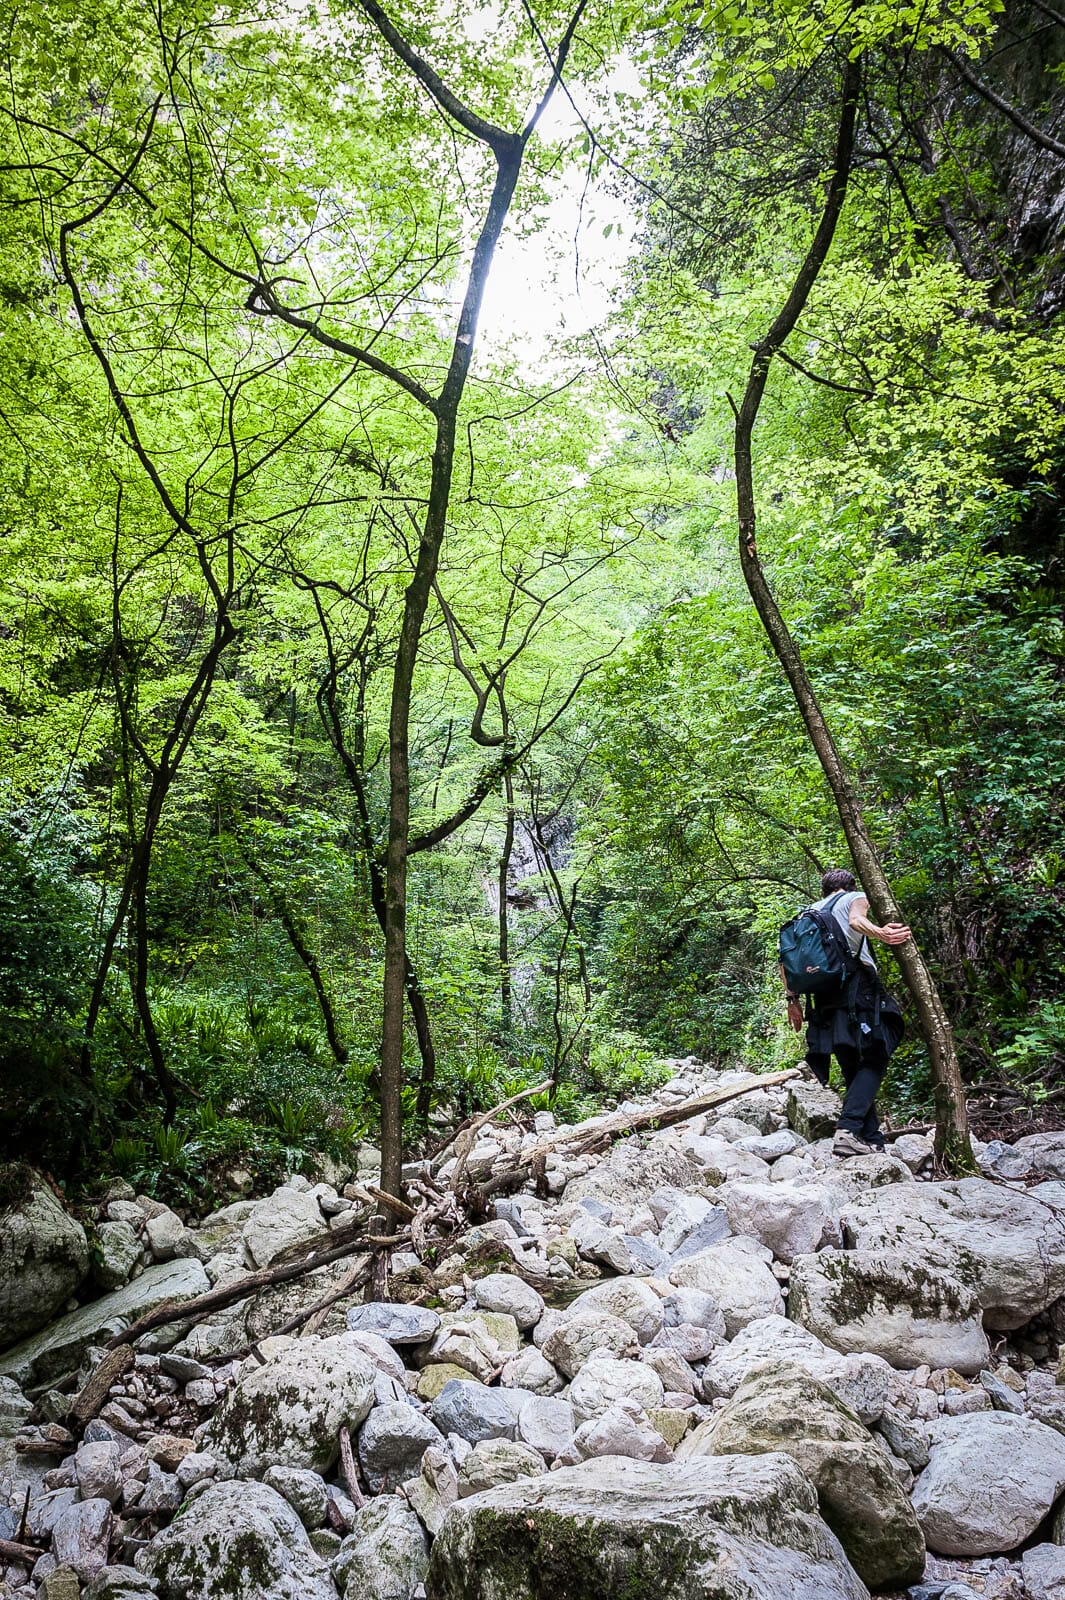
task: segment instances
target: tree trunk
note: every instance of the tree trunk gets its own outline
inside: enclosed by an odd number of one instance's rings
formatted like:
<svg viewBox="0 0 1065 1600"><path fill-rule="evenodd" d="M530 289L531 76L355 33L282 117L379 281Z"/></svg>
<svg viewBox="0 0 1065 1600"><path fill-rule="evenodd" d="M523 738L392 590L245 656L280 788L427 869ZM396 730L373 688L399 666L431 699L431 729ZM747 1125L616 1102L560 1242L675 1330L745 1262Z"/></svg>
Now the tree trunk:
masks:
<svg viewBox="0 0 1065 1600"><path fill-rule="evenodd" d="M393 51L440 106L446 117L491 150L496 163L495 179L485 218L476 240L446 377L438 397L431 399L417 386L417 398L428 404L437 424L427 505L412 579L405 593L400 639L394 667L389 722L389 824L386 860L385 950L381 1058L381 1122L382 1190L398 1197L401 1191L404 992L407 966L406 910L410 825L409 727L414 673L427 608L435 580L449 512L457 418L473 355L479 312L489 270L514 193L528 142L561 77L586 0L579 0L554 58L549 86L520 133L511 133L492 124L464 105L405 39L376 0L359 0L361 7Z"/></svg>
<svg viewBox="0 0 1065 1600"><path fill-rule="evenodd" d="M372 910L383 933L386 925L386 895L385 876L377 856L377 847L364 777L365 738L363 725L365 684L364 663L360 656L359 700L354 721L353 749L348 747L337 699L339 670L327 617L314 585L308 582L318 615L328 658L328 671L317 692L316 699L322 724L355 794L359 831ZM408 955L405 964L405 987L422 1063L419 1081L416 1114L421 1123L427 1123L435 1078L436 1056L427 1006L416 969Z"/></svg>
<svg viewBox="0 0 1065 1600"><path fill-rule="evenodd" d="M844 71L842 106L831 178L818 230L783 307L765 338L756 346L746 390L736 414L735 451L740 561L744 579L766 632L788 680L832 794L858 875L880 921L903 921L875 845L866 826L856 792L847 775L796 644L773 597L758 555L752 457L752 436L772 360L794 328L829 251L847 190L861 80L860 63L848 60ZM935 984L913 939L895 949L899 964L912 997L930 1056L936 1107L936 1150L941 1159L954 1170L973 1168L964 1090L951 1026Z"/></svg>
<svg viewBox="0 0 1065 1600"><path fill-rule="evenodd" d="M515 136L509 149L497 150L497 174L486 220L477 242L448 375L436 407L437 428L427 509L414 574L404 596L404 612L394 671L389 724L389 832L386 858L385 961L381 1060L381 1111L382 1190L398 1196L402 1188L402 1118L404 998L407 962L406 915L410 803L409 732L413 678L425 616L438 566L449 510L457 416L471 360L477 317L492 256L514 193L524 151L524 140Z"/></svg>
<svg viewBox="0 0 1065 1600"><path fill-rule="evenodd" d="M503 779L505 806L505 830L498 871L498 953L500 970L501 1035L504 1049L508 1049L513 1031L512 975L510 963L508 897L509 873L515 838L515 795L512 771L507 766ZM509 720L502 680L497 687L497 697L501 713L504 749L509 738Z"/></svg>

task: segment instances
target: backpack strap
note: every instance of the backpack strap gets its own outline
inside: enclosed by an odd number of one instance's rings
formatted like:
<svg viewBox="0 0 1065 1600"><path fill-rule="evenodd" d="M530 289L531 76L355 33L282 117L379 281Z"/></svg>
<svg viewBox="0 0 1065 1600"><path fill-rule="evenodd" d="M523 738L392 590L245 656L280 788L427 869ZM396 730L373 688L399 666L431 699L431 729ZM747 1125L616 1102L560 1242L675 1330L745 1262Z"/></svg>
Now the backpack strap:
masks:
<svg viewBox="0 0 1065 1600"><path fill-rule="evenodd" d="M861 970L861 957L863 950L868 943L867 936L863 935L856 954L850 951L849 939L844 932L843 937L844 952L849 962L855 962L855 971ZM824 914L831 916L834 912L837 903L843 896L852 892L848 890L841 890L834 895L822 909Z"/></svg>

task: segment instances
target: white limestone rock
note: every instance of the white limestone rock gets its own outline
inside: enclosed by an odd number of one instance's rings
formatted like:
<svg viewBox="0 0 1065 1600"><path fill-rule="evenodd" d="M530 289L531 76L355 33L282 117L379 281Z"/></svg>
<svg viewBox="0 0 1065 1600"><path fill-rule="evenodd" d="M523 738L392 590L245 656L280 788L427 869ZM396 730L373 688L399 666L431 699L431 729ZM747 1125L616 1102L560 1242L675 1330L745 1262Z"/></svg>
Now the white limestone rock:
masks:
<svg viewBox="0 0 1065 1600"><path fill-rule="evenodd" d="M428 1566L429 1548L417 1516L399 1497L386 1495L367 1503L358 1511L351 1531L344 1541L333 1563L333 1572L344 1600L411 1600L424 1578Z"/></svg>
<svg viewBox="0 0 1065 1600"><path fill-rule="evenodd" d="M703 1371L703 1386L708 1396L730 1398L750 1371L761 1364L783 1359L803 1367L838 1396L868 1426L878 1421L888 1401L892 1370L883 1358L866 1353L846 1356L826 1348L814 1334L779 1314L750 1322L730 1343L715 1351Z"/></svg>
<svg viewBox="0 0 1065 1600"><path fill-rule="evenodd" d="M831 1189L811 1183L740 1181L729 1182L721 1192L730 1225L734 1234L756 1237L779 1260L789 1265L797 1257L840 1241L839 1204Z"/></svg>
<svg viewBox="0 0 1065 1600"><path fill-rule="evenodd" d="M678 1453L683 1460L702 1454L746 1456L778 1451L788 1454L818 1491L821 1515L839 1539L856 1571L872 1589L903 1589L921 1579L925 1563L924 1536L904 1491L895 1478L887 1453L836 1395L799 1365L782 1361L765 1363L751 1370L727 1406L683 1440Z"/></svg>
<svg viewBox="0 0 1065 1600"><path fill-rule="evenodd" d="M568 1399L552 1396L536 1396L524 1405L519 1413L517 1427L518 1437L550 1462L565 1450L573 1438L577 1426L572 1404Z"/></svg>
<svg viewBox="0 0 1065 1600"><path fill-rule="evenodd" d="M536 1449L523 1442L500 1439L479 1441L472 1449L459 1470L458 1479L458 1497L465 1498L520 1479L541 1476L546 1470L544 1458Z"/></svg>
<svg viewBox="0 0 1065 1600"><path fill-rule="evenodd" d="M89 1246L84 1228L66 1212L44 1180L29 1168L14 1168L14 1173L25 1176L23 1197L0 1213L0 1349L44 1327L85 1279L89 1269Z"/></svg>
<svg viewBox="0 0 1065 1600"><path fill-rule="evenodd" d="M1065 1294L1065 1219L1029 1195L980 1178L967 1178L950 1182L893 1184L859 1196L842 1214L844 1241L849 1248L870 1251L899 1251L953 1277L976 1294L986 1328L1005 1332L1021 1326Z"/></svg>
<svg viewBox="0 0 1065 1600"><path fill-rule="evenodd" d="M564 1386L564 1381L554 1366L535 1347L530 1346L506 1363L501 1371L500 1382L504 1388L520 1388L538 1395L549 1396L557 1394Z"/></svg>
<svg viewBox="0 0 1065 1600"><path fill-rule="evenodd" d="M392 1493L407 1479L418 1472L424 1451L431 1446L444 1446L444 1438L428 1417L406 1402L400 1401L373 1407L358 1436L358 1460L371 1494Z"/></svg>
<svg viewBox="0 0 1065 1600"><path fill-rule="evenodd" d="M634 1401L646 1411L663 1405L664 1387L657 1373L643 1362L616 1359L605 1355L596 1354L584 1364L570 1386L568 1397L576 1421L579 1425L602 1414L621 1399Z"/></svg>
<svg viewBox="0 0 1065 1600"><path fill-rule="evenodd" d="M664 1316L662 1300L643 1279L634 1277L619 1277L604 1281L583 1292L571 1304L571 1315L578 1315L592 1311L603 1312L628 1324L641 1344L648 1344L663 1326Z"/></svg>
<svg viewBox="0 0 1065 1600"><path fill-rule="evenodd" d="M270 1466L283 1464L325 1473L337 1459L339 1427L358 1428L373 1405L375 1368L346 1333L323 1339L305 1338L290 1343L260 1366L245 1370L210 1421L202 1445L236 1476L261 1477Z"/></svg>
<svg viewBox="0 0 1065 1600"><path fill-rule="evenodd" d="M669 1274L669 1281L676 1286L697 1288L710 1295L717 1303L723 1314L727 1336L731 1339L752 1320L782 1312L783 1300L777 1280L764 1261L750 1251L740 1247L740 1241L731 1240L674 1265Z"/></svg>
<svg viewBox="0 0 1065 1600"><path fill-rule="evenodd" d="M141 1260L142 1248L138 1234L128 1222L105 1220L97 1225L96 1233L99 1255L93 1267L94 1281L105 1290L113 1290L126 1283Z"/></svg>
<svg viewBox="0 0 1065 1600"><path fill-rule="evenodd" d="M197 1600L336 1600L336 1592L327 1565L315 1552L297 1514L276 1491L257 1481L213 1483L187 1504L180 1515L138 1555L138 1567L158 1582L163 1597L195 1596Z"/></svg>
<svg viewBox="0 0 1065 1600"><path fill-rule="evenodd" d="M1065 1486L1065 1437L1039 1422L1000 1411L983 1411L929 1421L930 1461L914 1485L913 1504L930 1549L946 1556L981 1556L1013 1550L1031 1536Z"/></svg>
<svg viewBox="0 0 1065 1600"><path fill-rule="evenodd" d="M830 1347L845 1353L879 1354L895 1368L914 1369L926 1364L933 1368L951 1368L970 1376L990 1364L990 1351L975 1293L944 1271L931 1270L922 1259L887 1250L826 1250L793 1260L788 1297L789 1315Z"/></svg>
<svg viewBox="0 0 1065 1600"><path fill-rule="evenodd" d="M285 1251L324 1235L327 1225L314 1194L298 1191L286 1185L279 1188L256 1204L244 1224L242 1232L243 1241L255 1266L261 1268L268 1266Z"/></svg>
<svg viewBox="0 0 1065 1600"><path fill-rule="evenodd" d="M597 1416L583 1423L577 1430L571 1443L557 1458L562 1466L597 1457L621 1457L650 1462L665 1462L673 1459L673 1451L662 1436L651 1424L643 1408L632 1400L619 1399Z"/></svg>
<svg viewBox="0 0 1065 1600"><path fill-rule="evenodd" d="M520 1278L510 1273L492 1273L474 1284L474 1298L478 1307L489 1311L511 1315L520 1330L526 1331L535 1326L543 1314L546 1305L539 1292Z"/></svg>
<svg viewBox="0 0 1065 1600"><path fill-rule="evenodd" d="M541 1347L543 1357L569 1377L574 1378L593 1351L604 1350L620 1357L635 1352L638 1347L637 1336L629 1323L603 1310L574 1311L561 1318Z"/></svg>
<svg viewBox="0 0 1065 1600"><path fill-rule="evenodd" d="M43 1385L76 1369L90 1346L104 1344L111 1335L122 1332L131 1321L170 1299L185 1299L207 1291L211 1285L199 1260L184 1259L153 1265L123 1287L68 1314L0 1356L0 1375L9 1375L22 1386Z"/></svg>
<svg viewBox="0 0 1065 1600"><path fill-rule="evenodd" d="M507 1600L545 1600L559 1589L542 1572L563 1574L572 1595L601 1595L607 1572L614 1591L666 1600L704 1600L713 1595L733 1600L868 1600L868 1591L851 1569L837 1541L818 1516L815 1492L787 1456L769 1455L659 1464L616 1458L597 1458L529 1482L507 1485L456 1504L449 1512L434 1545L427 1588L435 1600L481 1600L488 1595L506 1595Z"/></svg>

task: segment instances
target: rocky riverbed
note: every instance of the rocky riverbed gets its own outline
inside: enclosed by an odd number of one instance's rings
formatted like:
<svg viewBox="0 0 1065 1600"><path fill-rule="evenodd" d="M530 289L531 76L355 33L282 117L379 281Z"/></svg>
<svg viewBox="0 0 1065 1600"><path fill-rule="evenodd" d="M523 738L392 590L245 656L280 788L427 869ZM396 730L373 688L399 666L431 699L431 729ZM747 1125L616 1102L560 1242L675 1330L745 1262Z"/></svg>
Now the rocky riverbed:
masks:
<svg viewBox="0 0 1065 1600"><path fill-rule="evenodd" d="M817 1084L755 1088L726 1106L588 1156L549 1155L524 1190L492 1202L488 1219L424 1250L392 1250L385 1300L364 1303L346 1258L195 1320L172 1321L123 1346L122 1330L164 1300L186 1301L347 1229L377 1174L372 1149L315 1184L298 1176L269 1196L235 1202L196 1226L121 1184L104 1198L92 1243L42 1182L30 1181L0 1223L0 1593L38 1600L644 1600L858 1600L872 1592L921 1600L1065 1600L1065 1387L1058 1387L1058 1337L1065 1338L1065 1135L1044 1134L978 1148L982 1177L937 1181L928 1138L904 1134L884 1153L839 1161L830 1151L835 1098ZM469 1164L501 1170L552 1126L543 1112L531 1131L510 1120L481 1130ZM688 1061L656 1097L666 1107L731 1080Z"/></svg>

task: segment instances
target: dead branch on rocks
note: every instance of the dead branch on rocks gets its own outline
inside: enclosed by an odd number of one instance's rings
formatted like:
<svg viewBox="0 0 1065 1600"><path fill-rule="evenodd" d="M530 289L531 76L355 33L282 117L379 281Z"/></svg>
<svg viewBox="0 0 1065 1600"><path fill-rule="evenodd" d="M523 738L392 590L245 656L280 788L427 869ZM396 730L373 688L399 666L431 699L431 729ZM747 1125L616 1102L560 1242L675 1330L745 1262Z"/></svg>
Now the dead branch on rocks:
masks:
<svg viewBox="0 0 1065 1600"><path fill-rule="evenodd" d="M779 1085L800 1076L796 1068L777 1073L754 1075L731 1085L708 1092L671 1106L662 1106L640 1111L619 1113L600 1119L591 1125L581 1124L557 1132L523 1152L512 1166L500 1173L493 1173L490 1166L479 1164L470 1170L471 1184L466 1187L473 1199L473 1186L478 1185L481 1197L517 1188L530 1177L543 1172L549 1155L577 1156L597 1152L634 1133L664 1129L731 1101L755 1090Z"/></svg>
<svg viewBox="0 0 1065 1600"><path fill-rule="evenodd" d="M365 1284L369 1298L381 1298L387 1289L388 1252L397 1247L410 1246L423 1261L437 1244L428 1231L444 1223L442 1242L453 1248L462 1237L462 1224L485 1216L490 1196L518 1189L531 1180L545 1187L547 1157L556 1154L576 1156L597 1152L632 1134L671 1127L756 1090L785 1083L800 1075L793 1069L775 1074L755 1075L678 1103L604 1117L593 1123L558 1130L520 1154L508 1168L494 1173L490 1164L470 1165L469 1158L480 1129L517 1104L550 1089L551 1079L525 1090L472 1120L451 1143L456 1153L448 1190L443 1193L431 1179L412 1185L419 1201L416 1207L377 1187L356 1188L357 1197L372 1206L386 1206L408 1220L408 1226L391 1234L359 1233L368 1221L364 1214L328 1232L329 1248L314 1248L295 1261L287 1258L185 1301L168 1301L141 1317L108 1342L109 1353L72 1405L70 1416L82 1425L103 1405L108 1389L128 1368L135 1340L154 1329L177 1322L195 1324L271 1286L296 1280L318 1269L361 1252L340 1284L275 1330L282 1335L304 1326L316 1333L330 1307ZM506 1269L531 1282L535 1280L516 1256ZM225 1359L239 1359L240 1351Z"/></svg>
<svg viewBox="0 0 1065 1600"><path fill-rule="evenodd" d="M124 1340L105 1355L93 1370L84 1386L77 1394L70 1405L67 1416L72 1423L83 1428L95 1417L106 1402L111 1387L133 1367L135 1359L132 1346Z"/></svg>
<svg viewBox="0 0 1065 1600"><path fill-rule="evenodd" d="M6 1561L26 1564L32 1567L40 1558L44 1551L43 1546L32 1546L5 1539L0 1539L0 1557Z"/></svg>
<svg viewBox="0 0 1065 1600"><path fill-rule="evenodd" d="M198 1323L215 1311L224 1309L271 1285L295 1280L318 1268L346 1258L357 1250L379 1251L409 1242L409 1231L386 1236L366 1235L354 1236L349 1232L342 1242L327 1250L314 1252L300 1260L287 1262L259 1270L186 1300L169 1300L135 1321L108 1342L107 1348L113 1348L122 1343L132 1343L145 1333L174 1322Z"/></svg>
<svg viewBox="0 0 1065 1600"><path fill-rule="evenodd" d="M467 1163L480 1129L513 1106L537 1095L549 1092L553 1087L553 1079L548 1079L511 1097L473 1120L469 1125L454 1141L456 1163L450 1181L452 1192L458 1194L462 1189Z"/></svg>
<svg viewBox="0 0 1065 1600"><path fill-rule="evenodd" d="M350 1430L345 1426L340 1426L339 1434L340 1463L345 1484L349 1496L356 1508L360 1508L365 1505L365 1497L362 1492L352 1448Z"/></svg>
<svg viewBox="0 0 1065 1600"><path fill-rule="evenodd" d="M371 1268L372 1260L371 1256L363 1256L345 1276L335 1290L306 1310L296 1314L279 1330L278 1334L288 1334L304 1323L304 1334L310 1336L318 1333L331 1307L352 1294L365 1282Z"/></svg>

